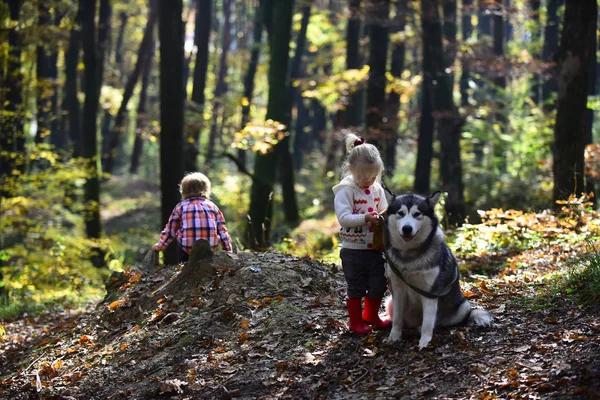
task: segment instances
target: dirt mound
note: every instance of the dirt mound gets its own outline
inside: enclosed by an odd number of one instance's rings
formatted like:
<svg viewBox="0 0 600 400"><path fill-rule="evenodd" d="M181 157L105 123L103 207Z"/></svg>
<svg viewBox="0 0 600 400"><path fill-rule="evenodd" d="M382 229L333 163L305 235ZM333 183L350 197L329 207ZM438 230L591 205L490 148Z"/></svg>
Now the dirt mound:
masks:
<svg viewBox="0 0 600 400"><path fill-rule="evenodd" d="M566 301L544 311L525 310L515 299L521 295L511 283L501 278L478 286L470 283L467 294L473 302L485 305L497 318L492 329L465 327L435 330L431 347L417 352L418 332L404 331L403 341L390 347L381 344L388 332L374 332L362 338L349 334L346 328L347 317L344 305L345 283L337 266L277 253L210 253L199 245L185 266L157 266L152 252L140 266L110 277L106 298L85 313L54 315L8 323L0 349L0 399L277 399L452 398L469 399L520 398L597 398L600 391L600 327L597 310L579 309Z"/></svg>

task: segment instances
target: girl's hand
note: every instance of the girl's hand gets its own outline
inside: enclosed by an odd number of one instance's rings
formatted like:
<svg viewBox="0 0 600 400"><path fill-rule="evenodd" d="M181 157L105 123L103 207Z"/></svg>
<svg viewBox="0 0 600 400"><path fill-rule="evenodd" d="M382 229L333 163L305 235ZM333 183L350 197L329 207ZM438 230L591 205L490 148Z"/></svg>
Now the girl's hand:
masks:
<svg viewBox="0 0 600 400"><path fill-rule="evenodd" d="M365 217L366 222L370 223L374 225L378 225L380 224L379 215L377 212L372 212L374 213L366 214Z"/></svg>
<svg viewBox="0 0 600 400"><path fill-rule="evenodd" d="M158 243L157 243L153 245L152 248L153 251L160 251Z"/></svg>

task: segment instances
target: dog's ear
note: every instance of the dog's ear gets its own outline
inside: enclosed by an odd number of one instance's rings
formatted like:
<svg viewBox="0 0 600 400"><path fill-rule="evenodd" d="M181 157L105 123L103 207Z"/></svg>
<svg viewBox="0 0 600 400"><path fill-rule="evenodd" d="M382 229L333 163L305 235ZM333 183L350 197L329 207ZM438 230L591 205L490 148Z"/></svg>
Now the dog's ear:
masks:
<svg viewBox="0 0 600 400"><path fill-rule="evenodd" d="M438 203L441 195L441 191L436 191L428 197L426 199L427 204L433 209L435 208L435 207Z"/></svg>

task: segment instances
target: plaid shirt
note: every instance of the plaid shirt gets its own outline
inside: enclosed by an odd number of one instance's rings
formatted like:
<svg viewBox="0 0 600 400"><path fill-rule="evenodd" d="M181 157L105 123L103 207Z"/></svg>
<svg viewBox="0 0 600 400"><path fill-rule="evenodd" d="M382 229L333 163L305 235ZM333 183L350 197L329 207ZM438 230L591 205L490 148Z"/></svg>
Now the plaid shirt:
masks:
<svg viewBox="0 0 600 400"><path fill-rule="evenodd" d="M200 239L204 239L208 241L213 251L215 251L220 242L223 250L228 251L232 251L232 246L231 239L226 227L224 216L216 205L207 199L196 197L183 200L175 207L163 231L161 232L158 244L160 250L164 250L176 237L182 249L190 255L194 242Z"/></svg>

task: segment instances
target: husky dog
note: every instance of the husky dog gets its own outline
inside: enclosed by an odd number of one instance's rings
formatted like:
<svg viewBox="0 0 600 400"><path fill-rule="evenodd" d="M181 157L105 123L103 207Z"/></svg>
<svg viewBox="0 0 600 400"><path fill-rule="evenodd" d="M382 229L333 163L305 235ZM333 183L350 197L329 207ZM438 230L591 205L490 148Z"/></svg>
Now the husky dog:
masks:
<svg viewBox="0 0 600 400"><path fill-rule="evenodd" d="M457 261L446 243L434 210L440 198L440 192L436 192L427 198L413 194L398 195L390 202L385 219L384 235L386 248L387 262L386 271L391 283L392 298L388 305L388 312L392 317L392 329L385 343L392 343L401 339L403 325L412 328L421 327L419 349L426 347L432 339L434 325L449 327L465 323L470 323L480 326L489 326L492 322L492 316L484 310L472 308L468 300L462 295L459 284L459 273Z"/></svg>

